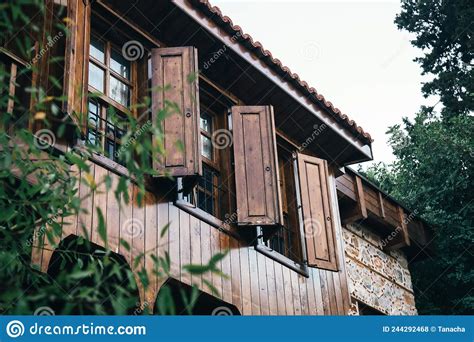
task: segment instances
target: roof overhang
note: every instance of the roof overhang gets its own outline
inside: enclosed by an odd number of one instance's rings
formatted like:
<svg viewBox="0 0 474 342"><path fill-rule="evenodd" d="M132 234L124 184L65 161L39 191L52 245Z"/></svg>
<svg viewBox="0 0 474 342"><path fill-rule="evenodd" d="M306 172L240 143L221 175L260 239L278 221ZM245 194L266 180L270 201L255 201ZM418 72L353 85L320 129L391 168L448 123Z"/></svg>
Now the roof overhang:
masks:
<svg viewBox="0 0 474 342"><path fill-rule="evenodd" d="M188 15L202 27L206 29L215 39L219 40L251 65L269 80L297 102L310 113L316 117L319 121L328 127L336 134L342 138L355 149L358 153L348 160L345 164L349 164L371 160L373 159L372 149L370 140L364 132L356 129L355 133L347 128L341 121L341 117L352 125L353 121L349 120L343 114L338 117L321 107L320 102L317 95L305 94L297 88L291 78L281 76L261 58L259 58L235 38L235 34L233 35L220 26L211 18L190 1L182 0L173 0L173 3ZM332 104L329 104L333 109Z"/></svg>

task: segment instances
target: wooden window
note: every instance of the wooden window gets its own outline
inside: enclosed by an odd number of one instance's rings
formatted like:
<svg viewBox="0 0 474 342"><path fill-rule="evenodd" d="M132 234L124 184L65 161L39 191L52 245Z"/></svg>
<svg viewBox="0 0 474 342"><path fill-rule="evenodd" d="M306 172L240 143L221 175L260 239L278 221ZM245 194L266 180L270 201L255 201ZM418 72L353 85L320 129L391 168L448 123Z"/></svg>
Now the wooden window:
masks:
<svg viewBox="0 0 474 342"><path fill-rule="evenodd" d="M278 169L273 111L272 106L233 106L232 111L233 145L234 153L235 175L237 207L237 223L242 226L273 226L283 223L281 209Z"/></svg>
<svg viewBox="0 0 474 342"><path fill-rule="evenodd" d="M293 149L282 142L278 144L278 158L280 181L281 197L283 216L283 223L265 242L266 246L294 261L300 263L303 261L301 245L301 231L298 216L295 178L296 172L294 165Z"/></svg>
<svg viewBox="0 0 474 342"><path fill-rule="evenodd" d="M210 84L203 81L199 89L200 103L200 137L202 168L202 176L197 177L195 184L186 195L185 199L193 204L198 208L222 220L227 220L231 211L230 204L233 193L230 182L231 176L230 158L229 157L231 137L227 125L227 114L229 104L222 94L216 91Z"/></svg>
<svg viewBox="0 0 474 342"><path fill-rule="evenodd" d="M26 90L33 83L31 70L25 67L25 63L14 55L6 51L0 51L0 82L5 85L0 88L0 96L5 102L0 103L0 110L2 114L1 123L9 134L13 134L14 130L23 128L28 129L29 127L31 96Z"/></svg>
<svg viewBox="0 0 474 342"><path fill-rule="evenodd" d="M109 158L121 164L120 152L121 140L126 131L126 115L131 114L132 94L136 83L133 68L135 64L129 61L122 56L119 49L110 42L99 38L93 35L90 40L89 69L88 73L89 87L89 94L87 122L87 142L98 147L99 151Z"/></svg>
<svg viewBox="0 0 474 342"><path fill-rule="evenodd" d="M336 249L334 231L334 220L331 208L327 161L299 153L297 156L299 180L299 191L301 207L301 220L303 225L306 244L308 266L322 268L337 271L337 264Z"/></svg>
<svg viewBox="0 0 474 342"><path fill-rule="evenodd" d="M192 47L176 47L174 48L162 48L152 49L152 56L151 60L152 70L152 118L154 123L159 122L158 118L163 116L164 109L167 113L160 123L163 136L162 142L165 152L164 156L157 156L153 161L154 168L161 174L178 177L191 176L197 176L202 174L200 145L199 141L200 133L199 129L200 121L197 69L197 50ZM153 143L158 144L156 136Z"/></svg>

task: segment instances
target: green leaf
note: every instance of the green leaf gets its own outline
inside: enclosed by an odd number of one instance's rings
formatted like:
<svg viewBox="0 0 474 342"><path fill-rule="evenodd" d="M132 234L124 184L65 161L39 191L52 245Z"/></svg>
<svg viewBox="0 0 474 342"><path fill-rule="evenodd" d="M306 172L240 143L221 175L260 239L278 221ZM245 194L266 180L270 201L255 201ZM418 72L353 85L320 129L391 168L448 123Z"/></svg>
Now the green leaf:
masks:
<svg viewBox="0 0 474 342"><path fill-rule="evenodd" d="M96 208L98 219L98 223L97 230L98 228L98 233L105 246L107 246L108 245L107 240L107 231L103 214L101 208L97 207Z"/></svg>

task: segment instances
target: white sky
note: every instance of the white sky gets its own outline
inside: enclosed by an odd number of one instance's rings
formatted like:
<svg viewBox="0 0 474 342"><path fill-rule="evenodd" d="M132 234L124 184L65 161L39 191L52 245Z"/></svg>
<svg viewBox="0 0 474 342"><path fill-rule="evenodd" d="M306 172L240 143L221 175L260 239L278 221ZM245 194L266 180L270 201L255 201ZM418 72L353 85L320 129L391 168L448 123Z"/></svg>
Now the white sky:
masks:
<svg viewBox="0 0 474 342"><path fill-rule="evenodd" d="M369 133L374 138L373 147L374 161L391 162L394 158L387 143L388 137L385 133L389 126L402 122L402 117L413 117L422 104L435 104L435 99L424 99L421 93L421 83L429 78L421 76L421 68L412 59L422 53L410 44L410 35L405 31L399 31L393 22L396 14L400 12L400 2L395 0L362 1L358 0L268 1L240 1L212 0L211 4L216 5L248 34L261 43L302 79L306 81Z"/></svg>

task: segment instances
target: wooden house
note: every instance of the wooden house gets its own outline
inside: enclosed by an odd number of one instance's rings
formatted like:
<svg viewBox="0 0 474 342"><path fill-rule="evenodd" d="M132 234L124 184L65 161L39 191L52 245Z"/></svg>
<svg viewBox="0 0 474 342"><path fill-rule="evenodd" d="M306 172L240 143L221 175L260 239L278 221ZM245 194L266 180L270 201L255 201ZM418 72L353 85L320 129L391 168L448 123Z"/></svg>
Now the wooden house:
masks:
<svg viewBox="0 0 474 342"><path fill-rule="evenodd" d="M372 159L371 136L257 42L207 1L161 1L139 0L134 2L111 0L46 0L46 14L41 22L51 35L36 38L45 42L56 36L54 22L67 17L69 33L61 37L35 61L40 68L29 77L12 83L11 93L21 94L21 87L33 83L50 90L48 75L55 75L62 83L65 97L62 110L82 134L56 140L55 150L64 151L87 141L97 143L103 149L89 160L95 180L110 174L115 185L119 178L130 176L117 155L123 132L107 119L108 109L112 107L120 113L129 113L153 122L166 101L176 102L181 111L164 119L166 155L152 165L159 171L173 176L174 182L158 177L152 179L143 207L135 201L136 188L132 182L129 189L132 202L120 210L113 193L98 192L84 201L85 212L64 225L60 241L83 235L97 245L101 245L97 227L96 207L100 207L105 216L109 246L133 268L133 260L142 252L152 250L155 255L170 254L172 279L166 280L178 289L194 284L202 291L202 302L197 307L200 313L209 314L224 306L230 314L255 315L294 315L401 314L416 314L408 263L423 256L430 237L427 227L402 206L347 166ZM218 264L226 277L217 274L198 276L183 272L183 265L204 264L216 253L225 250L230 253ZM146 291L136 276L141 304L153 307L164 281L154 277ZM15 77L16 67L27 64L6 44L1 51L2 65ZM46 273L50 269L56 246L33 250L32 260ZM131 109L150 90L151 111ZM213 295L205 285L206 280L219 290L219 296ZM46 61L54 56L64 56L63 60L51 66ZM140 266L152 270L153 260L147 257ZM119 239L128 240L131 252L124 250ZM159 232L168 222L170 227L162 237ZM81 96L92 92L101 94L94 97ZM140 228L130 233L130 223ZM335 72L334 77L343 80L344 76ZM85 187L81 184L79 194L84 195ZM79 120L77 113L89 113ZM11 102L9 111L16 110Z"/></svg>

